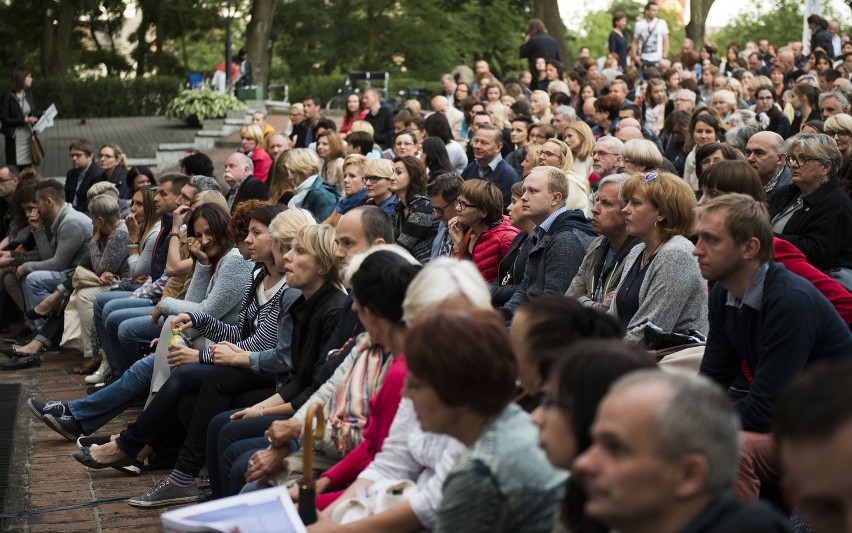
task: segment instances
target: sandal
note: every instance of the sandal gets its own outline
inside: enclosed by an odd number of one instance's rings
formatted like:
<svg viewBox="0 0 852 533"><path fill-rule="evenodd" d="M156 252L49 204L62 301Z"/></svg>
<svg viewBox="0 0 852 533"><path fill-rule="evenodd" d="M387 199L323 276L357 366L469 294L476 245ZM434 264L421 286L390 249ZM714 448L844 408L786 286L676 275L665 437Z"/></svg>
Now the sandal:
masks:
<svg viewBox="0 0 852 533"><path fill-rule="evenodd" d="M99 352L90 359L85 360L85 362L79 366L75 367L73 371L75 374L86 375L90 375L96 371L100 367L102 360Z"/></svg>

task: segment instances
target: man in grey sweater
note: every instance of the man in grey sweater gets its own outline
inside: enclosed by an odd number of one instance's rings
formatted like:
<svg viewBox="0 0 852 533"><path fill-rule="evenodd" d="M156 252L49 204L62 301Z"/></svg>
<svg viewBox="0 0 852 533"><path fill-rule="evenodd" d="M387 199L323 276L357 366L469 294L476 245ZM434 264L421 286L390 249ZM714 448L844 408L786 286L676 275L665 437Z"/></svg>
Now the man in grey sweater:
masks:
<svg viewBox="0 0 852 533"><path fill-rule="evenodd" d="M87 245L93 234L92 223L88 216L72 208L65 200L63 185L54 180L47 180L35 185L38 212L30 215L28 218L41 260L22 263L17 269L16 274L19 279L26 278L23 283L24 300L27 311L31 310L55 290L60 281L60 277L63 272L75 268L87 253ZM43 323L43 318L32 322L29 327L37 335L38 329ZM46 225L50 224L49 232Z"/></svg>
<svg viewBox="0 0 852 533"><path fill-rule="evenodd" d="M499 310L509 322L516 309L527 300L541 294L564 294L577 273L589 246L595 236L591 226L581 211L566 209L565 204L570 184L564 173L555 167L536 167L524 180L524 194L521 199L523 213L536 224L528 254L523 280L509 301Z"/></svg>

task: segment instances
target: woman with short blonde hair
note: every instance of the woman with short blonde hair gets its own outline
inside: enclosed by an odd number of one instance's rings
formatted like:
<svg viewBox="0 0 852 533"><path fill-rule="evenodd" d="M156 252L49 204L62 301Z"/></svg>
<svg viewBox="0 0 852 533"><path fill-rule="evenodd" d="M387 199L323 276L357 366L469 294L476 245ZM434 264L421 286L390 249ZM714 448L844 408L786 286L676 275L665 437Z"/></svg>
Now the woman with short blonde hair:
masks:
<svg viewBox="0 0 852 533"><path fill-rule="evenodd" d="M296 148L286 152L284 158L284 166L295 187L294 194L287 204L291 208L303 208L309 210L316 220L324 220L331 214L338 199L339 193L336 187L325 182L319 175L322 165L318 155L312 150L305 148Z"/></svg>
<svg viewBox="0 0 852 533"><path fill-rule="evenodd" d="M344 196L338 202L334 211L323 223L336 227L337 224L342 215L354 208L365 204L368 199L367 192L364 183L364 170L367 160L365 156L358 154L350 154L343 161L342 167L343 171L342 183Z"/></svg>
<svg viewBox="0 0 852 533"><path fill-rule="evenodd" d="M264 137L262 128L256 124L249 124L244 126L240 130L240 152L246 155L251 159L254 166L253 175L262 182L266 182L272 165L272 159L264 148Z"/></svg>

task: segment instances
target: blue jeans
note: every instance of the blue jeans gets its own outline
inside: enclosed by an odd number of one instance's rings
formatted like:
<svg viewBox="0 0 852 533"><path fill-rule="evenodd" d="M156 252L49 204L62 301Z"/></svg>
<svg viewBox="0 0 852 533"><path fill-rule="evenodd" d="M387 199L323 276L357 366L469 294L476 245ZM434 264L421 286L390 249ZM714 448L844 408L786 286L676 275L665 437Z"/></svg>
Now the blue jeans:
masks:
<svg viewBox="0 0 852 533"><path fill-rule="evenodd" d="M34 271L27 275L23 285L23 292L26 310L31 310L55 291L60 281L61 273L56 271ZM45 319L39 319L30 321L30 327L33 332L38 333L39 329L44 325Z"/></svg>
<svg viewBox="0 0 852 533"><path fill-rule="evenodd" d="M153 353L137 361L117 380L108 386L85 398L69 402L68 406L75 419L81 426L85 435L89 435L126 410L137 396L147 393L150 385L153 372L154 357Z"/></svg>
<svg viewBox="0 0 852 533"><path fill-rule="evenodd" d="M106 359L115 373L119 375L129 368L139 357L142 347L140 343L148 344L152 339L159 337L159 330L150 325L150 317L153 307L151 300L146 298L130 298L132 292L122 291L108 291L98 296L93 304L94 321ZM120 331L120 327L124 321L135 318L144 320L144 327L132 327L129 323L124 331ZM128 337L120 337L123 332Z"/></svg>

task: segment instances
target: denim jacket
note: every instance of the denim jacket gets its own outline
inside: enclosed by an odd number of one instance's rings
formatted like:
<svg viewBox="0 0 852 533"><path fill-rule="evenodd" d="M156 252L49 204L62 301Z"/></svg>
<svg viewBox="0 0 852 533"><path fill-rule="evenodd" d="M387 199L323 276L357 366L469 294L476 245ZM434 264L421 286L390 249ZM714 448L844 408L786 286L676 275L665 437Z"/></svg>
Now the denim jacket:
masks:
<svg viewBox="0 0 852 533"><path fill-rule="evenodd" d="M447 477L443 487L443 498L434 532L519 532L549 532L553 526L554 515L562 498L567 473L551 466L538 444L538 432L526 413L513 403L499 414L485 423L481 436L468 450Z"/></svg>

